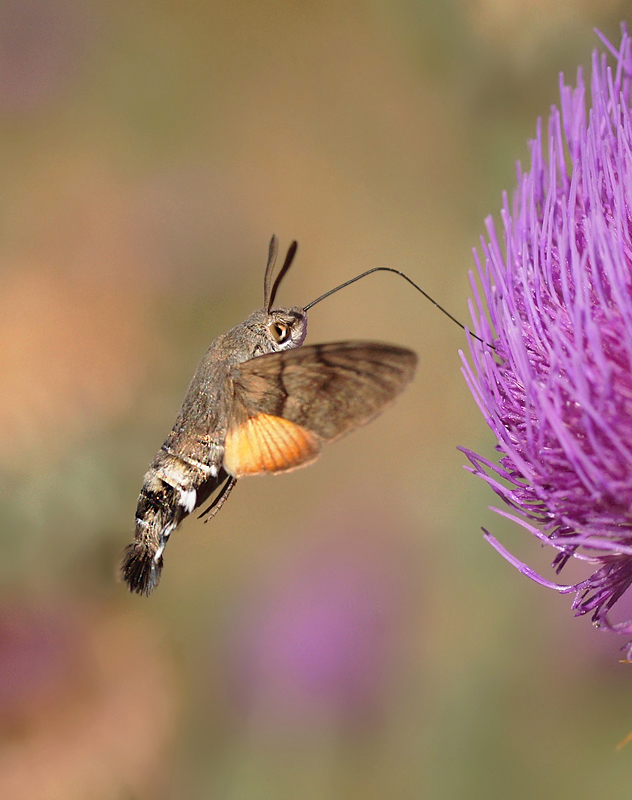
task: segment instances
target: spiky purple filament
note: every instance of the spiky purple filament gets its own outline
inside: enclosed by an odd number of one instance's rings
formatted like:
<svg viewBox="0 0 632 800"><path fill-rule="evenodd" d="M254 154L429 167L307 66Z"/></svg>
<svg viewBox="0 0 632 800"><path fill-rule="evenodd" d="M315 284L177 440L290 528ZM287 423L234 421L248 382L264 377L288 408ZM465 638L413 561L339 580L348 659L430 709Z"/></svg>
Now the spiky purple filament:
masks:
<svg viewBox="0 0 632 800"><path fill-rule="evenodd" d="M574 609L577 615L591 613L596 624L623 633L632 633L632 622L613 625L606 614L632 583L632 106L632 54L629 35L624 29L619 52L606 43L618 60L613 74L604 54L594 53L591 84L592 106L586 116L584 83L580 69L575 90L560 82L561 112L552 107L546 143L539 123L531 148L531 170L523 173L518 165L518 184L511 209L506 194L503 199L504 248L500 245L492 219L486 221L488 240L481 239L483 261L474 252L482 297L474 280L472 313L476 335L494 344L494 352L471 339L472 364L463 358L465 379L496 438L501 456L498 465L466 449L472 467L519 516L508 515L560 552L552 564L558 573L571 557L592 563L596 570L581 583L562 586L548 582L511 556L487 533L488 540L523 573L562 592L575 592Z"/></svg>

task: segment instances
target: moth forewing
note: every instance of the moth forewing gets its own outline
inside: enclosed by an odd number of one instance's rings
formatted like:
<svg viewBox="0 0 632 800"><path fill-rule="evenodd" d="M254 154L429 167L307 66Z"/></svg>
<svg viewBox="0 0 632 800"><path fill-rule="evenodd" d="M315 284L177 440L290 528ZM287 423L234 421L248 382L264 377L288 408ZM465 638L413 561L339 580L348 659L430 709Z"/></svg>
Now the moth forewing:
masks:
<svg viewBox="0 0 632 800"><path fill-rule="evenodd" d="M417 359L416 354L408 349L382 343L350 341L320 345L303 346L299 349L251 360L235 367L233 379L249 418L263 413L281 417L320 437L324 441L333 441L353 429L369 422L388 407L413 377Z"/></svg>

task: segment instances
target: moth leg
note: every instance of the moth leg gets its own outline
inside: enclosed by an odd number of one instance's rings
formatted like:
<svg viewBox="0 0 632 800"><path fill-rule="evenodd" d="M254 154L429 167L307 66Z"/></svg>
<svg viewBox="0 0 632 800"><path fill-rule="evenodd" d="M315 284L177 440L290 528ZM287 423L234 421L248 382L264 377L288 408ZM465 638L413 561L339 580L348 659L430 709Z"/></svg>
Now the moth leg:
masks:
<svg viewBox="0 0 632 800"><path fill-rule="evenodd" d="M206 523L215 516L222 507L236 483L237 479L234 477L229 475L227 479L214 499L207 509L200 514L198 518L199 520L207 515L209 515L205 522Z"/></svg>

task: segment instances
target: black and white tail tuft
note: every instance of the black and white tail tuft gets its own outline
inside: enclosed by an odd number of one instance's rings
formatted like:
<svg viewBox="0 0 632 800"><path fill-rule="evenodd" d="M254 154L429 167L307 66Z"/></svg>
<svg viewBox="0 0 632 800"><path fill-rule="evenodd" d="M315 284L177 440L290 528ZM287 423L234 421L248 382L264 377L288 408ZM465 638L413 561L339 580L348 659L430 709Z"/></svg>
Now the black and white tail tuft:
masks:
<svg viewBox="0 0 632 800"><path fill-rule="evenodd" d="M126 548L122 565L122 571L123 577L131 591L145 596L149 595L158 584L163 566L163 559L162 554L156 557L158 551L147 542L135 541Z"/></svg>

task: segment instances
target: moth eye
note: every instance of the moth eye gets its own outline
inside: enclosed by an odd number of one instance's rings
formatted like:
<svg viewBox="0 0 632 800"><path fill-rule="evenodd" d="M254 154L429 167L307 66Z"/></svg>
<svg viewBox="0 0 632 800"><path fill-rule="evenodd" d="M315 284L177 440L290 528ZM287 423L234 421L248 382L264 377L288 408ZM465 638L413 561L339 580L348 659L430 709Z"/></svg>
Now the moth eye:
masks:
<svg viewBox="0 0 632 800"><path fill-rule="evenodd" d="M269 324L268 329L273 339L278 343L283 343L288 339L290 332L289 326L285 323L281 322L273 322Z"/></svg>

